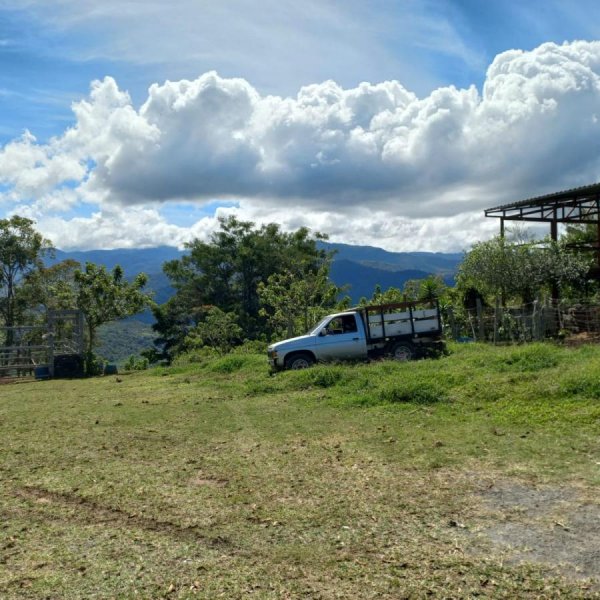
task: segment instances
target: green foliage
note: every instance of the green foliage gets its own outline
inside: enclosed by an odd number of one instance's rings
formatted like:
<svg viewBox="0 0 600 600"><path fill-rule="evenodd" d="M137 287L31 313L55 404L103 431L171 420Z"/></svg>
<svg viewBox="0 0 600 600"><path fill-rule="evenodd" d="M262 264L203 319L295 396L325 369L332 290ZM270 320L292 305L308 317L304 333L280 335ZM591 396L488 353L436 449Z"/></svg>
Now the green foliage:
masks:
<svg viewBox="0 0 600 600"><path fill-rule="evenodd" d="M587 398L591 398L596 400L600 399L600 379L599 374L593 374L595 375L585 374L568 378L561 386L561 392L567 396L582 396Z"/></svg>
<svg viewBox="0 0 600 600"><path fill-rule="evenodd" d="M149 360L144 357L140 358L135 356L136 355L131 355L124 364L123 367L126 371L135 371L146 370L149 366Z"/></svg>
<svg viewBox="0 0 600 600"><path fill-rule="evenodd" d="M363 306L370 305L375 305L393 303L401 302L405 300L404 292L395 287L391 287L384 291L382 290L380 285L376 285L371 298L369 299L362 298L359 304Z"/></svg>
<svg viewBox="0 0 600 600"><path fill-rule="evenodd" d="M501 298L504 305L508 300L531 302L537 296L549 291L552 286L566 288L570 286L582 286L589 267L589 259L566 251L564 244L546 240L543 244L534 242L514 243L501 236L497 236L490 240L476 243L466 255L458 270L457 281L458 287L464 292L474 288L490 298Z"/></svg>
<svg viewBox="0 0 600 600"><path fill-rule="evenodd" d="M210 370L216 373L232 373L243 369L248 363L248 358L241 355L229 355L221 358L210 365Z"/></svg>
<svg viewBox="0 0 600 600"><path fill-rule="evenodd" d="M146 275L142 273L137 275L133 282L128 282L124 277L123 271L118 265L109 273L106 267L87 262L84 270L76 270L74 274L74 281L76 288L76 306L85 316L88 333L88 352L92 352L96 339L96 333L99 326L110 321L127 317L137 313L151 304L150 296L142 291L147 281Z"/></svg>
<svg viewBox="0 0 600 600"><path fill-rule="evenodd" d="M318 365L312 368L290 372L293 385L295 389L309 389L313 387L326 388L334 386L342 379L344 372L342 368L338 366L322 365Z"/></svg>
<svg viewBox="0 0 600 600"><path fill-rule="evenodd" d="M288 338L307 331L313 326L336 305L336 299L341 290L329 281L330 256L326 258L317 269L313 270L314 262L312 258L308 264L301 264L295 265L294 270L289 269L282 273L276 273L270 276L266 282L260 282L258 288L259 297L262 307L258 314L267 318L267 322L274 331L284 333Z"/></svg>
<svg viewBox="0 0 600 600"><path fill-rule="evenodd" d="M206 346L213 348L221 355L225 354L230 351L234 344L239 341L242 334L242 328L238 325L236 315L232 313L225 313L220 308L213 306L208 309L204 320L198 323L188 334L184 342L184 347L187 351Z"/></svg>
<svg viewBox="0 0 600 600"><path fill-rule="evenodd" d="M35 288L26 285L27 279L31 277L42 268L44 256L53 252L53 245L34 229L32 220L18 216L14 216L8 219L0 219L0 316L6 326L11 327L22 322L24 313L38 303L39 297L34 293ZM7 345L11 344L12 334L8 332Z"/></svg>
<svg viewBox="0 0 600 600"><path fill-rule="evenodd" d="M293 273L298 281L298 273L319 277L320 269L327 260L327 253L317 248L316 241L322 237L318 233L313 237L305 227L291 233L282 232L278 225L272 224L256 227L254 223L239 221L233 217L220 220L220 229L212 234L208 242L194 240L186 245L189 253L181 259L165 263L164 269L177 293L166 303L154 310L157 322L154 327L159 336L154 343L162 348L164 358L168 360L178 353L185 350L184 340L193 329L207 318L209 306L217 306L224 314L234 314L241 329L240 339L256 339L270 333L273 327L268 314L262 313L259 292L261 285L267 286L270 277L276 274Z"/></svg>
<svg viewBox="0 0 600 600"><path fill-rule="evenodd" d="M497 368L501 371L532 372L538 371L544 369L549 369L557 366L559 362L559 349L549 344L537 343L523 346L515 350L507 351L507 354L500 359Z"/></svg>
<svg viewBox="0 0 600 600"><path fill-rule="evenodd" d="M402 402L418 404L432 404L443 401L448 399L444 390L439 388L435 383L419 381L404 381L389 384L379 390L379 399L384 402L394 403L398 403Z"/></svg>
<svg viewBox="0 0 600 600"><path fill-rule="evenodd" d="M242 344L237 346L232 349L232 353L237 354L250 354L248 355L257 354L264 355L266 352L268 344L262 340L245 340Z"/></svg>
<svg viewBox="0 0 600 600"><path fill-rule="evenodd" d="M88 350L84 356L84 366L85 374L89 377L98 376L103 374L106 361L91 350Z"/></svg>
<svg viewBox="0 0 600 600"><path fill-rule="evenodd" d="M376 285L370 299L362 298L359 303L361 306L397 303L411 301L426 301L441 300L448 292L448 288L441 277L437 275L431 275L423 279L408 280L404 285L402 290L392 286L383 292L380 285Z"/></svg>

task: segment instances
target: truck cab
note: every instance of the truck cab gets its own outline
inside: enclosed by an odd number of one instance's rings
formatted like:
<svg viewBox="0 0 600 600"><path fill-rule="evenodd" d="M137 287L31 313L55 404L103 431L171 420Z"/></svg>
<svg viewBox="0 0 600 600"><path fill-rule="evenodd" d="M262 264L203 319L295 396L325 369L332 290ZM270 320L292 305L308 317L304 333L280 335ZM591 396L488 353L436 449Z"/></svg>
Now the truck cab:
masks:
<svg viewBox="0 0 600 600"><path fill-rule="evenodd" d="M366 359L367 355L366 335L363 322L358 313L352 311L328 315L310 331L306 335L293 338L273 344L268 348L268 356L271 367L275 369L293 369L306 367L318 361Z"/></svg>

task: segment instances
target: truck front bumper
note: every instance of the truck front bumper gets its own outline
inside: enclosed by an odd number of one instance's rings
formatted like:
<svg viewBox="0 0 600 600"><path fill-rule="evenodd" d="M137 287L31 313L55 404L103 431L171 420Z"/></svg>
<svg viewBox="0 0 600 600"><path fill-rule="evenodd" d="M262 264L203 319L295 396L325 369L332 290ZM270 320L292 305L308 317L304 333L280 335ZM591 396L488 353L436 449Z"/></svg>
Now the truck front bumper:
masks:
<svg viewBox="0 0 600 600"><path fill-rule="evenodd" d="M267 352L268 362L270 366L271 371L276 371L280 370L284 367L283 366L279 361L278 357L277 352L272 350Z"/></svg>

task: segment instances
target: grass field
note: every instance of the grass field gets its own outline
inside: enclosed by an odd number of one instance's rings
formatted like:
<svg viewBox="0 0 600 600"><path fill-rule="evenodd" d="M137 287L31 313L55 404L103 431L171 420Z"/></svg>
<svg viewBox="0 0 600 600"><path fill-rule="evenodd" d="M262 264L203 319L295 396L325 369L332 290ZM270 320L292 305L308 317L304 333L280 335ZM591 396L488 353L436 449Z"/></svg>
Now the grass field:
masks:
<svg viewBox="0 0 600 600"><path fill-rule="evenodd" d="M473 344L452 347L450 357L403 364L386 361L368 365L326 366L269 376L265 357L239 353L199 363L103 378L0 385L0 598L368 598L475 597L514 598L599 597L600 555L600 347L563 348L550 345L497 348Z"/></svg>

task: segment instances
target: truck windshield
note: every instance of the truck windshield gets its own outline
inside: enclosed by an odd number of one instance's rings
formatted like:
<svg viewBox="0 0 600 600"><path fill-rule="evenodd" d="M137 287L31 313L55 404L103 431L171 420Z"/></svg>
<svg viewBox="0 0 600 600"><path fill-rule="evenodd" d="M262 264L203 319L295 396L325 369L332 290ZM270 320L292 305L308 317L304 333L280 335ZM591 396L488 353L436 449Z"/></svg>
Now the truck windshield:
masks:
<svg viewBox="0 0 600 600"><path fill-rule="evenodd" d="M327 316L318 323L315 327L308 331L307 335L318 335L320 331L324 328L331 319L331 316Z"/></svg>

